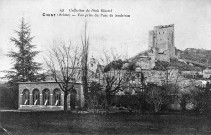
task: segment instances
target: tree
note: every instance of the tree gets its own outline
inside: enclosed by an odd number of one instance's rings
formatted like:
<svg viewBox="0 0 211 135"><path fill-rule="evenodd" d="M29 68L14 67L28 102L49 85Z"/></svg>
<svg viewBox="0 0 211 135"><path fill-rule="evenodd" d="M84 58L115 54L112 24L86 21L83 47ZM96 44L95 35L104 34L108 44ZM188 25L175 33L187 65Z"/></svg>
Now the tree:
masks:
<svg viewBox="0 0 211 135"><path fill-rule="evenodd" d="M18 38L13 38L15 37L10 38L10 41L13 42L18 49L18 52L12 51L7 54L7 56L11 57L14 62L14 63L13 67L11 71L4 71L8 73L7 74L5 77L5 78L9 79L9 82L15 82L24 81L22 82L29 81L38 81L41 77L39 73L38 72L41 68L41 63L35 62L34 60L35 56L40 52L38 51L34 51L32 50L36 48L36 45L33 45L31 42L34 37L31 37L31 32L30 25L26 23L25 22L23 17L22 19L19 32L18 30L14 32L18 34Z"/></svg>
<svg viewBox="0 0 211 135"><path fill-rule="evenodd" d="M81 52L80 54L79 49L80 48L71 46L71 42L67 47L64 42L55 42L55 46L58 46L53 48L49 51L49 55L50 59L49 60L45 59L46 64L52 76L61 89L64 93L64 111L67 111L67 97L69 93L75 94L75 86L78 79L79 81L80 73L80 58ZM75 108L73 103L71 107L73 109Z"/></svg>
<svg viewBox="0 0 211 135"><path fill-rule="evenodd" d="M116 54L113 52L110 54L106 52L104 52L104 56L101 60L103 64L104 62L105 67L103 69L100 65L101 75L102 73L101 79L103 80L103 84L105 89L106 99L106 108L107 110L111 102L111 99L112 95L113 95L118 92L118 91L123 89L123 85L125 85L124 81L126 80L128 74L127 74L125 70L122 70L122 66L123 64L121 58L124 58L120 55Z"/></svg>
<svg viewBox="0 0 211 135"><path fill-rule="evenodd" d="M145 81L146 77L145 77L143 72L142 70L140 71L136 71L132 70L134 71L130 71L130 77L135 78L130 80L133 80L131 81L130 81L129 85L131 86L129 87L134 89L139 100L139 106L140 104L139 110L140 108L143 115L144 109L148 108L146 106L147 102L146 104L146 87L147 89Z"/></svg>
<svg viewBox="0 0 211 135"><path fill-rule="evenodd" d="M159 86L155 84L148 84L147 87L146 93L147 97L146 99L148 103L153 104L154 108L154 112L157 113L161 110L161 106L165 104L168 100L169 93L168 89L165 89L167 88L163 86Z"/></svg>
<svg viewBox="0 0 211 135"><path fill-rule="evenodd" d="M196 69L192 66L189 65L182 62L180 62L176 59L171 59L171 62L157 61L156 66L156 68L161 70L161 71L165 72L164 79L164 83L161 85L167 89L168 91L168 93L172 100L170 101L178 101L181 107L183 112L185 112L187 103L191 102L191 99L196 101L197 100L201 103L197 104L202 107L204 103L198 100L200 96L200 95L204 94L204 93L198 90L197 91L195 87L196 83L196 80L194 79L190 79L193 77L182 77L181 72L184 71L192 71ZM166 99L167 103L169 102ZM202 103L201 104L201 105L198 104Z"/></svg>
<svg viewBox="0 0 211 135"><path fill-rule="evenodd" d="M186 106L189 101L190 101L191 95L189 92L185 91L183 91L178 98L180 99L180 104L183 114L186 110Z"/></svg>
<svg viewBox="0 0 211 135"><path fill-rule="evenodd" d="M89 88L89 103L91 104L89 104L92 109L94 109L95 112L97 110L95 110L98 105L99 107L99 101L102 99L99 99L103 97L101 96L100 92L102 92L102 85L97 82L94 82L94 81L90 83Z"/></svg>
<svg viewBox="0 0 211 135"><path fill-rule="evenodd" d="M81 37L82 45L82 58L81 62L82 70L82 80L84 93L84 97L85 101L84 108L87 109L88 105L88 61L89 45L89 38L87 36L87 23L85 23L85 26L84 37Z"/></svg>
<svg viewBox="0 0 211 135"><path fill-rule="evenodd" d="M161 105L167 105L168 104L180 100L181 105L183 105L185 100L182 99L183 97L186 98L185 95L181 95L181 90L180 92L181 87L180 87L184 80L185 79L181 77L181 71L184 70L184 66L187 66L183 64L182 64L176 59L173 58L169 61L171 62L161 61L157 61L156 64L156 68L154 69L160 70L158 71L163 72L163 78L161 86L152 86L154 87L158 87L158 91L157 96L161 95L165 95L165 97L163 98L156 98L159 100L163 100L162 102L158 101L157 103L161 103L162 104L157 106L159 107L157 108L161 107ZM159 109L158 111L160 111ZM149 86L150 88L150 85Z"/></svg>
<svg viewBox="0 0 211 135"><path fill-rule="evenodd" d="M195 87L197 88L193 91L191 91L191 95L194 101L193 102L195 101L195 103L197 111L201 113L207 111L209 102L210 95L210 91L208 87Z"/></svg>

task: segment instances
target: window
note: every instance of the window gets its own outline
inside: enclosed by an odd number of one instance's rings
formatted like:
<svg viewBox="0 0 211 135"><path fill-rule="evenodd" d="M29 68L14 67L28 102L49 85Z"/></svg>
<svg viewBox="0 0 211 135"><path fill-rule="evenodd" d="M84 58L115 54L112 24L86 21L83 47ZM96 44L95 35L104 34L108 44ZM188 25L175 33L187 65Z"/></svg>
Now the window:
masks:
<svg viewBox="0 0 211 135"><path fill-rule="evenodd" d="M43 95L43 105L49 105L50 101L50 93L49 89L44 89L42 93Z"/></svg>
<svg viewBox="0 0 211 135"><path fill-rule="evenodd" d="M23 91L22 95L23 93L22 100L22 104L25 105L29 105L30 99L30 93L28 89L23 90Z"/></svg>
<svg viewBox="0 0 211 135"><path fill-rule="evenodd" d="M34 89L33 92L33 105L40 105L40 93L38 89Z"/></svg>
<svg viewBox="0 0 211 135"><path fill-rule="evenodd" d="M58 106L62 105L61 104L61 91L59 89L55 89L53 93L53 105Z"/></svg>

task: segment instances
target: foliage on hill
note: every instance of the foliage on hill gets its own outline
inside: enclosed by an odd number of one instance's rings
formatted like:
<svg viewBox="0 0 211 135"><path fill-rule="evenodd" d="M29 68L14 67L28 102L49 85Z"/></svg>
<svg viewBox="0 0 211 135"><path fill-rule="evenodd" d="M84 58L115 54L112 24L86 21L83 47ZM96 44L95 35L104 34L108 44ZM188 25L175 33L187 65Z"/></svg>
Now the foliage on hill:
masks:
<svg viewBox="0 0 211 135"><path fill-rule="evenodd" d="M124 61L120 59L119 60L113 61L109 63L109 64L105 66L104 71L105 72L107 72L113 69L118 70L122 70L120 69L130 71L135 71L136 66L136 62L134 61L130 62L126 60L127 61Z"/></svg>
<svg viewBox="0 0 211 135"><path fill-rule="evenodd" d="M115 69L120 70L122 67L124 63L120 58L119 60L113 61L109 63L109 64L105 66L104 71L105 72L112 70L110 69Z"/></svg>

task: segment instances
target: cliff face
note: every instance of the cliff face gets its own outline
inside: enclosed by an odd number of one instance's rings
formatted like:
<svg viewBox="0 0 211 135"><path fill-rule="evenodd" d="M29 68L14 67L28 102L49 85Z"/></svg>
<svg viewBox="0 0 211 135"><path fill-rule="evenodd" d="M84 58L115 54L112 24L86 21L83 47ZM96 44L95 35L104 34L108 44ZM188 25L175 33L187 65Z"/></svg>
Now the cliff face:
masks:
<svg viewBox="0 0 211 135"><path fill-rule="evenodd" d="M190 48L186 48L188 49L183 50L185 51L179 50L178 49L176 50L180 52L180 59L185 59L197 62L203 64L208 66L206 67L211 67L211 50L200 49Z"/></svg>

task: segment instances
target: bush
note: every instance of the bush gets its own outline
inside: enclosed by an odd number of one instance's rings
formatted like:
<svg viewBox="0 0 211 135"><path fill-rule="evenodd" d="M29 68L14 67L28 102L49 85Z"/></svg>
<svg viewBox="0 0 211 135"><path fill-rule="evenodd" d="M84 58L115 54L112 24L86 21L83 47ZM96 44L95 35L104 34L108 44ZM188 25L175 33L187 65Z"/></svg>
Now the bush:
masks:
<svg viewBox="0 0 211 135"><path fill-rule="evenodd" d="M140 105L138 97L134 95L122 95L120 96L117 95L113 96L114 98L113 102L112 100L112 105L121 106L128 108L134 109L138 109Z"/></svg>
<svg viewBox="0 0 211 135"><path fill-rule="evenodd" d="M153 105L148 103L148 101L147 103L144 97L144 94L143 96L137 95L113 95L112 98L111 105L114 106L119 107L123 107L127 108L127 109L132 111L133 110L141 110L143 112L150 111L150 113L153 109Z"/></svg>
<svg viewBox="0 0 211 135"><path fill-rule="evenodd" d="M88 94L89 98L89 108L92 109L96 109L101 107L102 105L102 108L105 100L105 94L102 90L103 88L101 87L103 86L96 82L91 82L91 84L89 86L89 96Z"/></svg>
<svg viewBox="0 0 211 135"><path fill-rule="evenodd" d="M0 87L0 108L11 109L17 109L18 107L18 87L17 85L7 84L1 84Z"/></svg>
<svg viewBox="0 0 211 135"><path fill-rule="evenodd" d="M192 97L192 101L194 104L195 106L196 104L196 111L200 112L201 113L207 111L208 107L210 94L210 90L207 88L197 87L197 88L196 90L191 92Z"/></svg>

